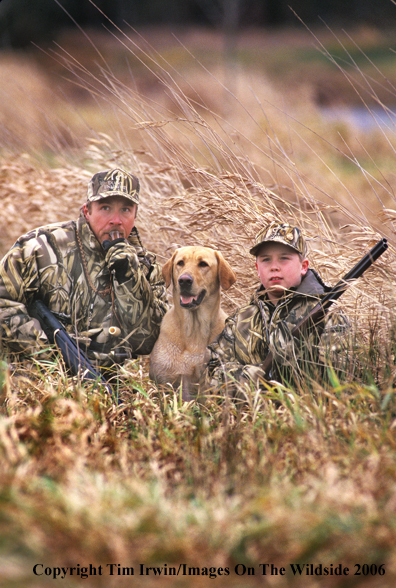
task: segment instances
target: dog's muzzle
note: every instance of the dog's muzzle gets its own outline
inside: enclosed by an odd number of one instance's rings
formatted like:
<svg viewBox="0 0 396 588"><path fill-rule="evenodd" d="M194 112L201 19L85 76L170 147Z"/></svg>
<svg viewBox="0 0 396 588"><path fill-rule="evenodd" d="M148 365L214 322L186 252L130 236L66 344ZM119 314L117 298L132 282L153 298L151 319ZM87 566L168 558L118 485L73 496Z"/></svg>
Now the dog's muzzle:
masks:
<svg viewBox="0 0 396 588"><path fill-rule="evenodd" d="M197 295L192 295L191 290L193 283L193 279L189 274L184 274L179 277L178 281L180 290L180 306L183 308L187 308L189 309L198 307L201 303L205 296L207 290L203 290Z"/></svg>
<svg viewBox="0 0 396 588"><path fill-rule="evenodd" d="M189 295L189 296L181 294L180 297L180 306L183 308L189 308L189 309L198 307L200 305L204 298L206 293L206 290L202 290L200 294L197 296L193 296Z"/></svg>

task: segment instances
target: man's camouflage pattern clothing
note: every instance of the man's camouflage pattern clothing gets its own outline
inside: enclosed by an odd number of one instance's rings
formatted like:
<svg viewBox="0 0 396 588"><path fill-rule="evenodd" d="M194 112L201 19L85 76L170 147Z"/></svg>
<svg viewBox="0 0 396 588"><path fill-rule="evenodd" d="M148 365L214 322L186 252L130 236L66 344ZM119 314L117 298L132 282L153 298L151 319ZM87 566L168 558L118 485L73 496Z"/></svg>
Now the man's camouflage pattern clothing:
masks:
<svg viewBox="0 0 396 588"><path fill-rule="evenodd" d="M312 310L319 300L328 290L317 273L310 268L299 286L283 297L276 306L270 302L262 285L255 293L249 304L239 309L227 319L225 328L214 343L208 347L205 359L207 363L203 378L203 386L208 391L222 391L232 395L237 395L240 384L252 383L257 384L265 378L260 366L270 351L275 358L269 379L280 381L293 382L305 372L317 375L323 365L339 363L339 352L346 344L350 326L346 316L338 309L334 308L327 315L320 328L311 329L307 337L300 340L295 339L291 334L293 327Z"/></svg>
<svg viewBox="0 0 396 588"><path fill-rule="evenodd" d="M19 355L29 355L41 351L37 358L45 358L48 341L37 320L30 317L28 313L29 304L36 298L41 299L61 322L72 337L78 338L79 344L84 346L89 358L104 366L112 364L109 354L121 348L130 355L144 355L149 354L159 334L161 320L167 309L166 288L154 255L143 249L137 233L133 228L127 244L122 246L122 255L129 259L129 266L122 283L118 282L116 276L111 276L108 267L109 259L117 248L116 244L106 253L90 228L85 218L81 216L78 220L44 226L21 236L0 263L0 341L3 352ZM112 325L122 330L119 336L110 336L109 329ZM77 232L83 256L76 238Z"/></svg>

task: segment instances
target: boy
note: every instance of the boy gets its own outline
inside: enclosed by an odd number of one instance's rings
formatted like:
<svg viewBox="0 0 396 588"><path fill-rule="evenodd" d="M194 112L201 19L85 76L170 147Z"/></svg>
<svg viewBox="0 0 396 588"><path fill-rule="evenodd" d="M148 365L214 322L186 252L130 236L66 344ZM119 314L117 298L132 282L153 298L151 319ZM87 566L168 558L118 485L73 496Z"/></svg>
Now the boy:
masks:
<svg viewBox="0 0 396 588"><path fill-rule="evenodd" d="M274 221L259 232L250 253L256 257L256 267L261 284L249 303L227 319L225 328L213 344L208 347L205 358L207 363L204 375L204 390L219 390L235 396L243 384L258 385L266 381L261 365L270 351L274 360L269 379L289 383L299 379L304 371L316 377L328 360L330 350L332 360L350 327L345 316L336 308L315 328L311 329L305 339L295 339L291 333L293 327L313 308L328 289L315 271L309 268L305 240L299 228Z"/></svg>

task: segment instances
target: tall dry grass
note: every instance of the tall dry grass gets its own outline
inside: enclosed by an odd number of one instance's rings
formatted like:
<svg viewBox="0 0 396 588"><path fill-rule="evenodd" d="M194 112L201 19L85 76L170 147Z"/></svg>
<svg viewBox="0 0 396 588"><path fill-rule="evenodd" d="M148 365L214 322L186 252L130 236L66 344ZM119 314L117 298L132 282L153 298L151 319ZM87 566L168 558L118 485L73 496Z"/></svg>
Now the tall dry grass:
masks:
<svg viewBox="0 0 396 588"><path fill-rule="evenodd" d="M177 246L198 243L219 248L237 271L238 281L222 300L229 311L246 301L258 282L247 252L256 232L272 217L302 224L308 236L312 264L333 284L382 236L389 238L390 250L340 300L353 323L359 348L359 372L340 382L330 373L328 384L314 382L299 390L271 385L265 393L253 390L244 410L210 401L204 406L182 402L177 392L157 389L147 378L147 360L135 361L122 368L119 393L125 403L117 408L108 397L65 376L61 363L20 366L13 374L5 362L1 363L0 471L1 507L0 577L6 586L45 586L52 578L33 574L35 563L48 567L95 566L97 574L84 578L67 575L63 585L108 586L207 586L209 582L222 586L393 586L396 577L395 522L394 280L393 130L379 128L369 137L348 126L333 125L321 119L308 85L282 92L258 71L236 69L232 91L225 85L222 70L197 64L192 53L183 68L131 31L115 31L102 47L94 43L95 63L83 61L82 42L77 56L61 45L51 56L77 91L89 97L78 107L60 99L29 153L19 151L21 138L4 142L1 154L1 198L6 224L0 240L4 252L21 232L43 223L77 216L89 177L99 169L120 165L135 172L142 180L142 199L137 224L146 245L164 262ZM291 563L349 566L349 576L292 576ZM139 565L176 567L183 563L197 571L193 576L139 576ZM129 63L129 75L113 67L109 57L116 48ZM261 574L260 563L286 568L287 576ZM237 576L236 565L253 568L256 574ZM368 573L355 576L356 564L373 566ZM122 567L134 568L135 576L117 575ZM365 80L361 66L351 73ZM367 170L362 164L363 156L374 165ZM216 578L208 578L209 568L216 568ZM218 568L229 569L229 576L219 575Z"/></svg>

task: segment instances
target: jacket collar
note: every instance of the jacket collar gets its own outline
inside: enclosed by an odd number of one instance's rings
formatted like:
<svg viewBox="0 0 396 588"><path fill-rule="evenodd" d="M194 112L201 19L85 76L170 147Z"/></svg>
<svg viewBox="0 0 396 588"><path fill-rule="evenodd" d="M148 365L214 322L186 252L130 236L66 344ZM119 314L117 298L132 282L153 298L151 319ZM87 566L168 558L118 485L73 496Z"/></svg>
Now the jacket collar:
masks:
<svg viewBox="0 0 396 588"><path fill-rule="evenodd" d="M104 256L104 251L102 247L84 216L80 216L77 221L77 231L79 231L83 245L92 251L100 252Z"/></svg>
<svg viewBox="0 0 396 588"><path fill-rule="evenodd" d="M327 288L319 274L315 270L309 269L306 274L297 288L296 293L314 296L320 296L324 294Z"/></svg>

